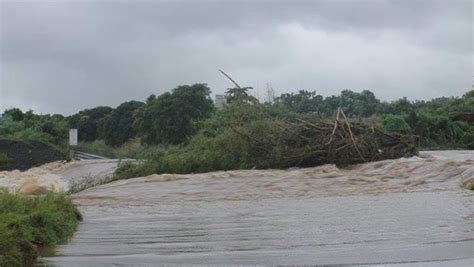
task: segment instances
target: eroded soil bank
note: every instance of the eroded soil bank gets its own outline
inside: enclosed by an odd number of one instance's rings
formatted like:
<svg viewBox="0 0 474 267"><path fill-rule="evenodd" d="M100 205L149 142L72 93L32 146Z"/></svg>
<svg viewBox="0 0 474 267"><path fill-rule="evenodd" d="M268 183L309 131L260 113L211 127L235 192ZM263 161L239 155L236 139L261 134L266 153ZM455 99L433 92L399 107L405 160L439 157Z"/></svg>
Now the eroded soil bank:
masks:
<svg viewBox="0 0 474 267"><path fill-rule="evenodd" d="M63 160L66 160L66 155L47 144L37 141L23 141L0 139L0 171L17 169L22 171L51 162Z"/></svg>
<svg viewBox="0 0 474 267"><path fill-rule="evenodd" d="M474 244L474 192L460 188L464 182L474 177L474 151L450 151L448 152L423 153L418 157L369 163L342 169L329 165L312 168L285 170L247 170L188 175L157 175L114 182L94 187L73 195L84 215L84 221L70 243L59 247L55 256L42 259L42 265L67 266L162 263L179 264L336 264L418 262L445 260L459 260L470 263Z"/></svg>

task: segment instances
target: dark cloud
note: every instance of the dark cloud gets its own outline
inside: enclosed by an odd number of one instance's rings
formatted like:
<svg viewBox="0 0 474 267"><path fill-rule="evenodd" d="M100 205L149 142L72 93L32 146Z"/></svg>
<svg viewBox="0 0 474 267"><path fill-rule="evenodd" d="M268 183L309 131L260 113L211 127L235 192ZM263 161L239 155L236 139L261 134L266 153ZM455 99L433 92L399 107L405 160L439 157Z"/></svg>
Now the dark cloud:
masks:
<svg viewBox="0 0 474 267"><path fill-rule="evenodd" d="M269 1L77 1L26 2L1 1L1 74L0 109L15 106L45 112L73 113L81 109L98 105L116 105L128 99L144 100L151 93L158 94L183 83L207 82L216 94L223 92L230 84L216 70L221 67L241 83L259 88L261 97L266 83L270 82L278 93L303 89L316 90L324 95L335 94L346 88L355 90L370 89L383 99L392 99L404 96L414 99L423 99L445 95L460 95L470 87L472 76L472 1L467 1Z"/></svg>

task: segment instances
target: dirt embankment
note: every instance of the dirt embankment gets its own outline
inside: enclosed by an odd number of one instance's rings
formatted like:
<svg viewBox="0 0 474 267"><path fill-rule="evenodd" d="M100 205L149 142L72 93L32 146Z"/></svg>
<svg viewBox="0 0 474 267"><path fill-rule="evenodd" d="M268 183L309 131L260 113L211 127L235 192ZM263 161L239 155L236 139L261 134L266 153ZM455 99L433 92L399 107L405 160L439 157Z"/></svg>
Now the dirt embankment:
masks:
<svg viewBox="0 0 474 267"><path fill-rule="evenodd" d="M17 169L23 171L47 163L66 159L66 157L63 153L44 143L37 141L28 141L0 140L0 170L12 170Z"/></svg>

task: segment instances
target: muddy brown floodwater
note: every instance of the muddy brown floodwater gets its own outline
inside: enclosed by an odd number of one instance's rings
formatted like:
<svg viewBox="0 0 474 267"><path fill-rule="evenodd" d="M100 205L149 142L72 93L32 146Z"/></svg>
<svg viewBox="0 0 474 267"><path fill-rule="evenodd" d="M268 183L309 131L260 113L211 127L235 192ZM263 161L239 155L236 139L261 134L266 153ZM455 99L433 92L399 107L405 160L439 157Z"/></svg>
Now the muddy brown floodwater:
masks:
<svg viewBox="0 0 474 267"><path fill-rule="evenodd" d="M462 266L471 264L474 250L474 192L460 188L463 181L474 178L474 151L448 151L444 152L424 152L418 157L362 164L346 169L339 169L332 165L301 169L279 170L249 170L187 175L158 175L119 181L91 188L73 195L85 218L71 241L58 247L55 256L42 258L40 264L48 266L107 266L137 264L343 264L410 263Z"/></svg>

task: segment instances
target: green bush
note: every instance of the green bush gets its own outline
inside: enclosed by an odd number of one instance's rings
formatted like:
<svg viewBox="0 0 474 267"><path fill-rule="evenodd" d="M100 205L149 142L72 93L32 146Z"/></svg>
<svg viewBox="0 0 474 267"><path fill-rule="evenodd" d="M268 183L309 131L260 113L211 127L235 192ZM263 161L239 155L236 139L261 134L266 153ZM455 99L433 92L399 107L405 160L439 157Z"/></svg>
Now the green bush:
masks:
<svg viewBox="0 0 474 267"><path fill-rule="evenodd" d="M388 114L381 117L381 124L383 129L388 132L392 132L409 133L411 132L411 128L405 120L403 116L399 115Z"/></svg>
<svg viewBox="0 0 474 267"><path fill-rule="evenodd" d="M7 169L9 168L11 163L12 163L12 161L8 156L6 153L0 153L0 170Z"/></svg>
<svg viewBox="0 0 474 267"><path fill-rule="evenodd" d="M462 121L452 121L447 114L437 114L428 112L424 112L417 115L417 122L415 132L420 138L420 146L425 147L432 148L451 149L456 148L471 149L474 144L473 136L474 134L474 126Z"/></svg>
<svg viewBox="0 0 474 267"><path fill-rule="evenodd" d="M146 176L155 173L156 163L151 160L145 160L143 161L135 162L129 161L121 162L118 167L116 171L115 170L114 180L123 179Z"/></svg>
<svg viewBox="0 0 474 267"><path fill-rule="evenodd" d="M17 109L12 109L4 112L4 113L0 118L0 138L5 139L24 141L37 141L49 144L62 151L66 150L68 126L65 118L60 115L37 115L32 113L31 111L23 114Z"/></svg>
<svg viewBox="0 0 474 267"><path fill-rule="evenodd" d="M70 197L60 193L48 192L45 196L32 197L0 191L0 266L20 266L31 265L35 260L39 254L39 248L47 246L52 246L65 241L73 234L82 218L80 213L73 203Z"/></svg>

